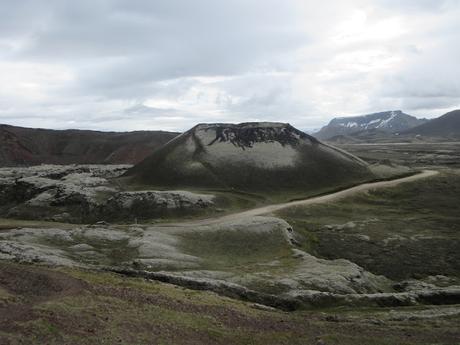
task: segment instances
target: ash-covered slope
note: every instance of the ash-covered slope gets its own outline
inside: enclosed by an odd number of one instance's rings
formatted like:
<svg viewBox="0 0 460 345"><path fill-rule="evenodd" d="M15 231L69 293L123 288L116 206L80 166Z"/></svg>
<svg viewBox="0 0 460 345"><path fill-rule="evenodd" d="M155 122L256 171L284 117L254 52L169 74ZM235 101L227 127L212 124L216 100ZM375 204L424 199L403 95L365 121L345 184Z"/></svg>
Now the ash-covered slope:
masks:
<svg viewBox="0 0 460 345"><path fill-rule="evenodd" d="M327 145L287 124L262 122L258 123L226 124L200 124L169 142L126 173L132 183L168 188L217 188L268 192L285 191L302 192L332 188L347 185L369 179L373 177L365 162L350 154Z"/></svg>
<svg viewBox="0 0 460 345"><path fill-rule="evenodd" d="M377 130L390 133L396 133L418 126L427 122L427 119L417 119L416 117L406 114L399 110L395 111L389 111L359 116L334 118L328 125L323 127L320 131L314 134L315 137L326 140L339 135L348 135L369 130Z"/></svg>
<svg viewBox="0 0 460 345"><path fill-rule="evenodd" d="M402 134L406 134L419 135L429 137L441 137L447 139L456 139L460 138L460 110L454 110L443 115L424 124L403 132Z"/></svg>
<svg viewBox="0 0 460 345"><path fill-rule="evenodd" d="M26 128L7 125L0 125L0 166L16 166L33 165L45 163L52 164L133 164L142 160L151 153L151 151L175 137L178 133L158 131L118 132L104 132L84 130L57 130Z"/></svg>

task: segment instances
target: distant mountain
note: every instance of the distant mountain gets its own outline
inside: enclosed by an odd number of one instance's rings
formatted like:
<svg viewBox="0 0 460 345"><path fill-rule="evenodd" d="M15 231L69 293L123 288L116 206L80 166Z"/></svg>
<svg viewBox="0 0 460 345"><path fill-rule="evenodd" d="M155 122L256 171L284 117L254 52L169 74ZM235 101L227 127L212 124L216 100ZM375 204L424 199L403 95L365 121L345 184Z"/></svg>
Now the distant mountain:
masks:
<svg viewBox="0 0 460 345"><path fill-rule="evenodd" d="M288 124L280 123L255 122L238 124L200 124L169 142L126 173L128 183L147 185L166 189L191 188L218 189L263 192L290 191L297 193L328 189L364 181L373 177L366 163L351 154L322 143L313 137L300 131Z"/></svg>
<svg viewBox="0 0 460 345"><path fill-rule="evenodd" d="M389 133L397 133L418 126L427 122L429 120L423 119L417 119L416 117L406 114L399 110L395 111L389 111L359 116L334 118L329 124L313 135L322 140L327 140L333 137L344 135L349 135L357 132L376 129L377 130Z"/></svg>
<svg viewBox="0 0 460 345"><path fill-rule="evenodd" d="M156 131L119 132L104 132L84 130L55 130L26 128L7 125L0 125L0 166L10 166L33 165L44 163L57 164L134 164L142 160L155 149L177 136L179 133Z"/></svg>
<svg viewBox="0 0 460 345"><path fill-rule="evenodd" d="M397 133L390 133L390 132L374 128L372 128L351 133L347 135L338 135L327 139L327 143L340 144L363 143L375 143L388 142L401 141L401 136Z"/></svg>
<svg viewBox="0 0 460 345"><path fill-rule="evenodd" d="M415 135L420 135L426 137L438 137L447 139L454 138L460 138L460 110L454 110L443 115L424 124L408 130L401 133L408 136L410 134Z"/></svg>

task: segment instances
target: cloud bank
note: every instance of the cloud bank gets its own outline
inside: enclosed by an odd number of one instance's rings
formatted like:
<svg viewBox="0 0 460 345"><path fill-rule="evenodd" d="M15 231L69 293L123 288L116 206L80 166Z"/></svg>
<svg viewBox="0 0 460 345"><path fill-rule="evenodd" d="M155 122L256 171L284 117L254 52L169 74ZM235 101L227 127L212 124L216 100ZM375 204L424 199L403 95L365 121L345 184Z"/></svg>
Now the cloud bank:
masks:
<svg viewBox="0 0 460 345"><path fill-rule="evenodd" d="M16 1L0 0L0 122L26 126L58 128L84 128L108 130L130 130L151 129L184 130L199 122L236 122L261 120L289 122L302 129L318 128L333 117L399 108L410 114L433 117L460 106L460 0L408 0L403 2L390 0L330 0L322 2L303 0L236 0L232 1L208 0L129 1L115 0L30 0Z"/></svg>

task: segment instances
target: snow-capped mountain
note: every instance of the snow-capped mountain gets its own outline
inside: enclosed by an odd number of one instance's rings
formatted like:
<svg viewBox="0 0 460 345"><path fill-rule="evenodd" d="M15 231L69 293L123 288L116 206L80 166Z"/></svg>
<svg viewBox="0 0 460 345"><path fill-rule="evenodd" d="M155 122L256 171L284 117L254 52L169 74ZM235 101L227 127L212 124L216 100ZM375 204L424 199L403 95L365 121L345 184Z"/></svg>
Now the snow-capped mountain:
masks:
<svg viewBox="0 0 460 345"><path fill-rule="evenodd" d="M400 110L369 114L360 116L334 118L328 125L323 127L321 130L314 134L314 136L320 139L328 139L338 135L346 135L361 131L375 129L391 133L396 133L404 131L425 123L429 120L423 119L419 119L413 116L404 113Z"/></svg>

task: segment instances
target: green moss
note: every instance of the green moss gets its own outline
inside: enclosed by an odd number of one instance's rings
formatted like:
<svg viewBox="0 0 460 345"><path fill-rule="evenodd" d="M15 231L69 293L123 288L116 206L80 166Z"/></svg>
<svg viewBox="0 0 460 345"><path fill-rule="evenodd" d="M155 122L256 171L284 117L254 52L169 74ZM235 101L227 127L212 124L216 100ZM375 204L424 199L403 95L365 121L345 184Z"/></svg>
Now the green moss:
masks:
<svg viewBox="0 0 460 345"><path fill-rule="evenodd" d="M193 232L185 233L180 235L181 240L180 245L183 252L203 258L206 262L204 266L209 269L221 269L225 268L237 271L246 271L249 265L257 265L267 261L271 261L290 254L290 246L288 245L284 236L280 230L259 233L240 230L232 231L211 231Z"/></svg>
<svg viewBox="0 0 460 345"><path fill-rule="evenodd" d="M460 255L458 249L460 244L458 223L460 225L460 204L457 199L460 194L460 176L456 170L450 170L431 178L402 184L395 187L375 190L331 203L291 208L278 212L277 215L287 220L300 235L303 249L315 255L329 259L346 258L377 274L382 274L394 279L404 279L439 274L460 277Z"/></svg>
<svg viewBox="0 0 460 345"><path fill-rule="evenodd" d="M179 286L162 283L155 281L147 281L141 278L128 278L114 274L105 272L97 272L86 270L67 268L60 268L61 271L67 273L73 277L81 279L91 284L95 284L120 288L134 289L146 293L164 296L175 300L179 302L185 302L189 304L207 305L214 306L223 304L234 309L240 309L244 307L244 303L237 300L221 297L211 292L191 290ZM258 315L261 313L258 310L243 308L250 315Z"/></svg>
<svg viewBox="0 0 460 345"><path fill-rule="evenodd" d="M48 279L57 279L63 284L68 276L69 283L76 284L74 277L82 281L81 290L42 291L46 299L18 299L8 305L10 311L3 316L11 317L14 322L1 322L0 327L0 343L19 344L77 344L81 345L100 344L203 344L236 344L293 345L314 344L318 336L329 345L374 344L379 345L392 344L425 345L437 343L456 344L459 335L457 326L460 316L432 320L386 321L382 324L369 323L370 319L381 319L390 316L389 310L362 309L358 311L339 309L324 310L320 313L311 311L288 313L277 311L263 311L252 308L250 304L226 298L207 292L189 290L162 283L124 277L109 273L67 268L52 270L40 268L38 272ZM412 312L424 310L419 308L404 308ZM17 270L27 266L13 265ZM334 321L337 314L339 321L329 322L329 317Z"/></svg>

